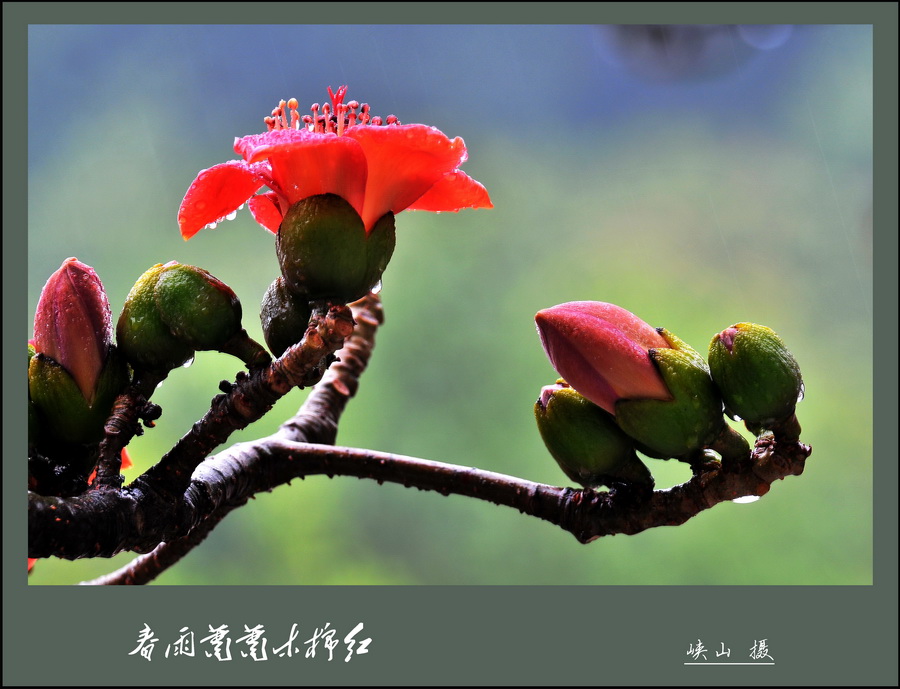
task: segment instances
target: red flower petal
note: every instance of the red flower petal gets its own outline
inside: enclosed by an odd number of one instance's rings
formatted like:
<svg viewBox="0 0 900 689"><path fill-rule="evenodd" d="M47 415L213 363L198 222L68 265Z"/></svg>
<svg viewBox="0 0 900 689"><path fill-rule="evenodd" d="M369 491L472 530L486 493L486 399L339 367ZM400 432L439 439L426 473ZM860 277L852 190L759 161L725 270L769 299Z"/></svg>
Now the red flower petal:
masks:
<svg viewBox="0 0 900 689"><path fill-rule="evenodd" d="M368 179L365 191L365 204L361 215L367 231L388 211L399 213L412 205L448 173L457 169L467 156L465 145L461 138L450 139L437 128L419 124L381 126L356 126L345 131L343 138L355 139L363 148L368 166Z"/></svg>
<svg viewBox="0 0 900 689"><path fill-rule="evenodd" d="M278 196L274 191L254 196L248 202L249 208L256 222L274 234L277 234L278 230L283 219L283 214L278 204Z"/></svg>
<svg viewBox="0 0 900 689"><path fill-rule="evenodd" d="M493 208L493 205L484 186L460 170L455 170L446 174L417 200L409 206L407 210L420 210L437 212L446 211L457 211L464 208Z"/></svg>
<svg viewBox="0 0 900 689"><path fill-rule="evenodd" d="M186 193L178 212L178 220L183 238L187 240L209 224L223 220L227 215L235 211L251 197L266 181L259 171L243 161L229 161L201 171Z"/></svg>
<svg viewBox="0 0 900 689"><path fill-rule="evenodd" d="M316 133L306 130L282 129L244 137L235 142L235 149L249 164L266 159L271 166L272 188L284 197L289 206L305 198L316 195L330 193L340 196L350 203L359 213L362 209L367 177L367 161L362 149L354 139L330 133Z"/></svg>
<svg viewBox="0 0 900 689"><path fill-rule="evenodd" d="M30 573L33 567L37 560L37 558L28 558L28 572Z"/></svg>

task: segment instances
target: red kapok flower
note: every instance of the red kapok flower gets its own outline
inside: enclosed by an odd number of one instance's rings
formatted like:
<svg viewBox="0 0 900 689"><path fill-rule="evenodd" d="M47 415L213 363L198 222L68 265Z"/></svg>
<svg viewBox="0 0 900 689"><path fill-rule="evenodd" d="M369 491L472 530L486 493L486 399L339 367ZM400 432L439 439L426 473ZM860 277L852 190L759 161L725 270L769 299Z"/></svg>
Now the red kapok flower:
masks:
<svg viewBox="0 0 900 689"><path fill-rule="evenodd" d="M310 115L300 116L296 99L281 102L266 120L268 132L235 139L234 149L244 159L226 162L201 171L186 193L177 216L183 239L188 239L202 229L230 217L247 202L256 222L276 234L287 209L304 198L328 193L343 197L359 214L368 233L386 212L398 213L404 210L457 211L463 208L492 208L488 193L481 184L458 169L468 156L462 138L451 139L434 127L418 124L401 125L394 116L387 117L383 127L381 118L370 116L368 104L344 103L347 87L342 85L335 94L329 87L330 104L313 104ZM271 191L256 194L264 185Z"/></svg>

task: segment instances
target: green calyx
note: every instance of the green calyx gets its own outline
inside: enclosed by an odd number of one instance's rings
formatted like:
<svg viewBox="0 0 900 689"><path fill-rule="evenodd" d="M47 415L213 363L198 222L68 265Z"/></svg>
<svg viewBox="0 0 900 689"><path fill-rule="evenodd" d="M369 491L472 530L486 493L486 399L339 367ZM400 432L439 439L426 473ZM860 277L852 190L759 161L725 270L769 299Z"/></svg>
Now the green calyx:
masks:
<svg viewBox="0 0 900 689"><path fill-rule="evenodd" d="M276 357L280 357L288 348L302 339L309 323L311 309L308 301L305 297L297 296L287 288L283 277L279 276L270 286L266 292L262 301L260 315L265 341L270 350Z"/></svg>
<svg viewBox="0 0 900 689"><path fill-rule="evenodd" d="M725 422L722 413L722 401L704 360L695 350L665 329L659 329L660 333L672 347L651 349L649 354L674 399L668 400L633 399L617 401L615 409L615 419L620 428L635 440L639 450L650 456L664 459L684 457L710 444L718 435Z"/></svg>
<svg viewBox="0 0 900 689"><path fill-rule="evenodd" d="M118 345L129 362L137 369L156 371L165 373L189 361L195 351L188 343L180 341L172 332L159 312L156 296L156 286L161 274L165 269L164 264L157 264L145 272L137 281L127 296L124 307L117 322L116 339Z"/></svg>
<svg viewBox="0 0 900 689"><path fill-rule="evenodd" d="M261 346L250 340L241 326L242 308L237 296L227 285L201 268L172 262L153 266L140 277L128 295L117 325L117 341L128 361L138 370L149 371L164 377L169 371L188 362L196 351L215 350L233 354L249 365L264 363L270 358Z"/></svg>
<svg viewBox="0 0 900 689"><path fill-rule="evenodd" d="M756 432L770 428L793 416L802 388L802 377L798 364L779 336L768 327L751 323L738 323L713 337L709 351L709 365L712 376L720 390L728 413L740 417Z"/></svg>
<svg viewBox="0 0 900 689"><path fill-rule="evenodd" d="M360 215L347 201L335 194L323 194L306 198L294 204L286 213L276 238L276 251L283 276L289 289L297 295L304 295L308 301L328 301L346 303L363 297L378 283L392 255L395 244L394 213L386 213L367 234Z"/></svg>
<svg viewBox="0 0 900 689"><path fill-rule="evenodd" d="M179 264L165 268L160 272L155 288L155 298L159 315L174 337L196 350L216 350L241 330L242 309L239 300L231 288L201 268Z"/></svg>
<svg viewBox="0 0 900 689"><path fill-rule="evenodd" d="M73 444L87 444L99 442L104 434L104 426L111 412L116 398L124 389L128 382L127 366L115 347L111 347L105 364L98 379L91 404L87 401L73 378L66 369L49 357L38 353L30 358L28 370L29 396L34 409L34 418L29 417L29 427L40 431L34 441L45 445L62 443Z"/></svg>
<svg viewBox="0 0 900 689"><path fill-rule="evenodd" d="M548 450L568 478L587 488L622 483L653 487L653 479L648 469L636 456L633 443L617 426L612 416L571 388L561 387L553 390L549 397L545 394L535 403L534 410L538 428Z"/></svg>

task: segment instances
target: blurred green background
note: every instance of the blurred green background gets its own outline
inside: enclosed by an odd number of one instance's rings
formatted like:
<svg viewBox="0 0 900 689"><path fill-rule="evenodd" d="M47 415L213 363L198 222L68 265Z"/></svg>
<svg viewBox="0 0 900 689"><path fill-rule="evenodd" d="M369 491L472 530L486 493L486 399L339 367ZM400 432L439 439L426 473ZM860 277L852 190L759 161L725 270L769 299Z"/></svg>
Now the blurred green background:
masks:
<svg viewBox="0 0 900 689"><path fill-rule="evenodd" d="M234 157L233 138L262 131L262 119L282 97L323 103L327 86L350 85L348 98L370 103L374 113L433 125L466 141L470 156L463 169L488 187L495 209L451 214L405 213L398 217L398 245L382 290L387 319L360 390L345 414L337 443L469 465L557 485L567 482L536 433L531 407L542 386L556 379L534 332L533 313L563 301L592 299L617 303L704 351L713 334L738 321L756 321L777 330L803 369L807 393L797 412L813 450L804 475L781 482L755 504L721 504L680 526L603 539L586 546L552 525L488 503L348 478L314 477L263 495L228 517L200 547L156 581L161 584L872 584L872 34L870 26L667 27L537 26L30 26L29 31L29 320L45 279L70 255L94 266L107 288L115 319L133 282L152 264L173 260L200 265L233 287L244 304L246 328L261 341L257 304L277 272L273 238L247 212L184 243L174 220L182 195L199 170ZM136 465L127 478L152 465L205 411L220 379L233 377L239 364L225 355L201 352L191 369L174 371L153 399L165 409L157 427L128 446ZM39 561L30 584L71 584L112 570L134 557L126 553L111 560ZM305 393L295 390L235 441L268 435L301 404ZM678 463L647 460L660 488L690 476Z"/></svg>

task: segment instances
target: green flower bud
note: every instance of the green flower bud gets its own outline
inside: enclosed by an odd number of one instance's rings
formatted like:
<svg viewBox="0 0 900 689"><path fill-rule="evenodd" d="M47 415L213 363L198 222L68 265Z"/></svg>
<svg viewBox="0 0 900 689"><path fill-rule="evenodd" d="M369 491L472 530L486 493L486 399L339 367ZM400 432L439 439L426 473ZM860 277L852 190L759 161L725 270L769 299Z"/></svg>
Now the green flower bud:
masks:
<svg viewBox="0 0 900 689"><path fill-rule="evenodd" d="M587 488L616 483L635 484L652 488L653 480L648 469L636 456L633 443L618 427L613 416L585 398L573 389L561 382L544 388L534 407L535 416L539 430L547 448L567 477Z"/></svg>
<svg viewBox="0 0 900 689"><path fill-rule="evenodd" d="M311 309L305 297L297 296L287 289L283 277L279 276L269 287L262 301L260 315L261 322L266 343L270 350L276 357L280 357L284 351L301 340L308 326L311 313Z"/></svg>
<svg viewBox="0 0 900 689"><path fill-rule="evenodd" d="M62 366L46 355L39 353L30 358L28 371L29 395L36 412L35 427L41 430L38 441L46 446L59 443L86 444L99 442L103 437L105 423L111 413L113 404L128 382L127 367L115 347L111 347L94 389L92 402L87 400L72 375Z"/></svg>
<svg viewBox="0 0 900 689"><path fill-rule="evenodd" d="M651 456L661 458L681 458L707 446L715 440L725 423L722 413L722 400L710 376L708 367L701 356L688 345L665 329L658 330L671 347L650 349L650 356L673 398L669 400L639 399L622 399L615 403L615 418L619 426L636 441L639 450Z"/></svg>
<svg viewBox="0 0 900 689"><path fill-rule="evenodd" d="M394 215L389 212L380 218L368 233L360 216L346 200L334 194L323 194L305 198L294 204L285 215L276 238L276 251L283 276L289 289L298 295L305 295L308 301L326 300L345 303L361 298L377 284L392 255L395 244Z"/></svg>
<svg viewBox="0 0 900 689"><path fill-rule="evenodd" d="M136 370L145 370L164 377L169 371L190 361L196 351L214 350L233 354L250 366L267 362L270 358L263 348L249 338L241 326L242 309L238 298L228 286L201 268L174 262L154 265L140 277L128 295L117 325L117 341L123 353Z"/></svg>
<svg viewBox="0 0 900 689"><path fill-rule="evenodd" d="M768 327L750 323L738 323L714 336L710 344L709 363L711 373L723 396L727 413L741 417L754 432L770 429L793 416L803 385L799 366L778 335Z"/></svg>

